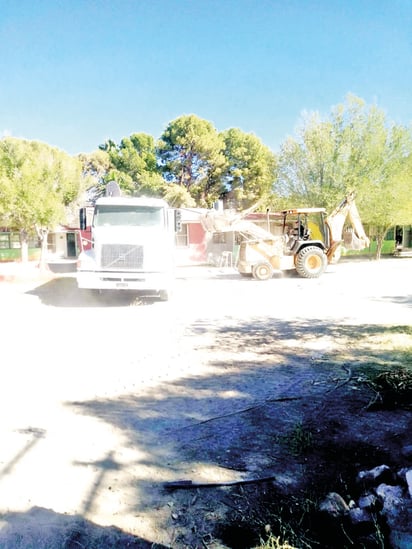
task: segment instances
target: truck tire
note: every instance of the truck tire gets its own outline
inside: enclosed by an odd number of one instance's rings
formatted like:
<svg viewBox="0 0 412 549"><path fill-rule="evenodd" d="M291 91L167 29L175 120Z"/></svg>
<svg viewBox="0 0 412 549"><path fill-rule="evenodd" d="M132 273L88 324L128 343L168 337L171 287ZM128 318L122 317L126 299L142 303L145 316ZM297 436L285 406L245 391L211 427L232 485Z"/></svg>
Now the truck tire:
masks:
<svg viewBox="0 0 412 549"><path fill-rule="evenodd" d="M165 290L161 290L158 292L159 300L164 302L170 300L172 293L173 292L169 289L163 289Z"/></svg>
<svg viewBox="0 0 412 549"><path fill-rule="evenodd" d="M269 280L273 275L273 269L270 263L264 262L257 264L253 266L252 271L252 275L255 279L263 281L264 280Z"/></svg>
<svg viewBox="0 0 412 549"><path fill-rule="evenodd" d="M306 278L317 278L325 271L327 264L327 258L323 250L315 246L308 246L298 251L296 262L296 270L301 277Z"/></svg>

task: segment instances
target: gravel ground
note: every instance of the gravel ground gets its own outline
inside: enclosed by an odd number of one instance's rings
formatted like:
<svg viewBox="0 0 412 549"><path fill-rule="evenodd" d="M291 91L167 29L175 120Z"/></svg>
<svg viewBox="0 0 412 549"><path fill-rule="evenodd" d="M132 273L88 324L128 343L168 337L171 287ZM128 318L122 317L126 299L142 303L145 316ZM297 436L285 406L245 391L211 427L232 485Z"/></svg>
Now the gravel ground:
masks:
<svg viewBox="0 0 412 549"><path fill-rule="evenodd" d="M180 267L173 299L165 304L149 297L114 294L101 296L77 289L74 275L41 274L32 266L25 269L8 266L0 269L2 383L0 387L1 424L0 471L0 547L103 547L149 546L181 547L177 525L183 500L165 492L162 483L182 479L204 482L236 481L252 475L283 474L263 452L240 452L235 439L242 422L221 428L218 440L205 430L216 417L227 417L271 399L316 394L332 376L322 362L322 357L350 352L353 338L368 326L411 325L411 259L387 259L379 261L344 261L330 268L320 279L309 280L279 275L266 283L240 277L233 268ZM318 382L307 387L315 375ZM209 547L224 547L210 542Z"/></svg>

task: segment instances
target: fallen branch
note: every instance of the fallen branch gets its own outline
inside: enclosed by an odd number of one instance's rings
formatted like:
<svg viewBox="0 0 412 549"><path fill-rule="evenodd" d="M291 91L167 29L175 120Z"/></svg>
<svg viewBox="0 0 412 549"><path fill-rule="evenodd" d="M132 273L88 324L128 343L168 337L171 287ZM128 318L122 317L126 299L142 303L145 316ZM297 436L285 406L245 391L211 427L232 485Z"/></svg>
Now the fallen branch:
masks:
<svg viewBox="0 0 412 549"><path fill-rule="evenodd" d="M342 368L346 371L348 375L346 379L336 385L332 388L326 391L325 390L325 394L336 390L339 388L340 388L346 384L352 379L353 375L351 368L345 365L342 365Z"/></svg>
<svg viewBox="0 0 412 549"><path fill-rule="evenodd" d="M222 482L209 482L211 483L194 482L190 480L183 480L168 482L163 483L164 488L168 490L201 488L220 487L243 485L261 483L275 480L277 478L274 476L265 477L253 479L245 479L236 481Z"/></svg>
<svg viewBox="0 0 412 549"><path fill-rule="evenodd" d="M185 426L173 431L179 431L198 426L206 424L210 422L248 412L263 407L269 403L276 402L284 402L288 401L299 400L307 397L307 394L302 396L297 396L283 397L268 399L262 403L246 408L232 412L217 416L192 424Z"/></svg>

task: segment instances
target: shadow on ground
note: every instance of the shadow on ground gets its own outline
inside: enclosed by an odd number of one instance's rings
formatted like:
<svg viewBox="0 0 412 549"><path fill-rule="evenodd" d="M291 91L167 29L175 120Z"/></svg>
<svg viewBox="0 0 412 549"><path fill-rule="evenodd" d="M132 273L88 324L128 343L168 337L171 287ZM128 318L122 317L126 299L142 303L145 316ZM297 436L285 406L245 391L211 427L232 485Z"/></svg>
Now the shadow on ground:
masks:
<svg viewBox="0 0 412 549"><path fill-rule="evenodd" d="M99 290L78 289L76 278L69 276L64 277L58 277L27 292L28 295L33 295L38 297L44 305L59 307L119 307L145 305L149 305L159 301L158 295L150 295L142 292L123 290L125 291L106 291L99 293Z"/></svg>
<svg viewBox="0 0 412 549"><path fill-rule="evenodd" d="M0 515L0 547L6 549L77 549L81 548L94 549L123 549L127 548L150 549L161 549L165 547L126 533L115 527L102 527L91 522L80 516L60 514L50 510L38 507L34 507L28 511L20 513L8 513Z"/></svg>
<svg viewBox="0 0 412 549"><path fill-rule="evenodd" d="M275 476L270 488L275 498L289 498L304 494L314 502L330 491L344 492L349 498L355 497L355 476L359 468L370 468L383 464L399 468L410 465L402 454L402 447L412 443L412 417L410 411L402 409L386 410L368 408L375 392L367 381L369 373L396 364L410 364L410 352L389 353L383 350L373 352L362 344L370 337L386 337L398 333L410 334L410 326L336 326L326 322L289 322L274 320L251 319L235 326L214 327L212 321L193 325L193 333L214 332L215 343L209 346L211 375L186 377L135 393L122 395L118 398L66 403L78 413L95 417L123 431L130 446L143 452L145 458L135 464L136 478L140 466L157 468L159 478L149 481L145 478L138 481L135 512L173 503L174 517L163 527L172 529L176 534L173 547L201 546L207 536L214 537L225 520L224 516L238 506L239 491L215 487L198 491L178 491L166 495L163 480L179 480L189 471L192 476L188 480L206 483L216 480L216 473L225 479L225 471L240 480ZM312 351L310 343L326 337L342 344L342 351ZM238 359L214 360L213 353L223 349ZM257 543L262 532L261 516L252 539ZM227 547L250 547L254 545L237 545L226 540ZM253 359L242 359L243 353L255 355ZM256 488L253 496L258 506L259 492Z"/></svg>
<svg viewBox="0 0 412 549"><path fill-rule="evenodd" d="M410 293L409 295L389 296L383 296L378 300L381 301L385 301L383 302L389 301L397 304L404 305L410 308L412 307L412 296Z"/></svg>

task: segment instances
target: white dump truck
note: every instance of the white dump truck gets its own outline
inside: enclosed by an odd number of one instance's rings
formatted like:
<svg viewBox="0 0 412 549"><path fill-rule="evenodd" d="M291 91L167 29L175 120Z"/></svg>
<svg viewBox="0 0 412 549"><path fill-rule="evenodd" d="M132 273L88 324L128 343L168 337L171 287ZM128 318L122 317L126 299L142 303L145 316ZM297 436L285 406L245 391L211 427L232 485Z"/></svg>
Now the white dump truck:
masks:
<svg viewBox="0 0 412 549"><path fill-rule="evenodd" d="M117 196L108 196L96 199L91 227L91 247L79 253L77 269L78 288L100 290L134 290L157 295L162 300L168 300L173 288L175 273L175 233L180 227L180 211L169 207L165 200L154 198L136 198ZM80 225L82 230L86 230L86 208L80 210Z"/></svg>

